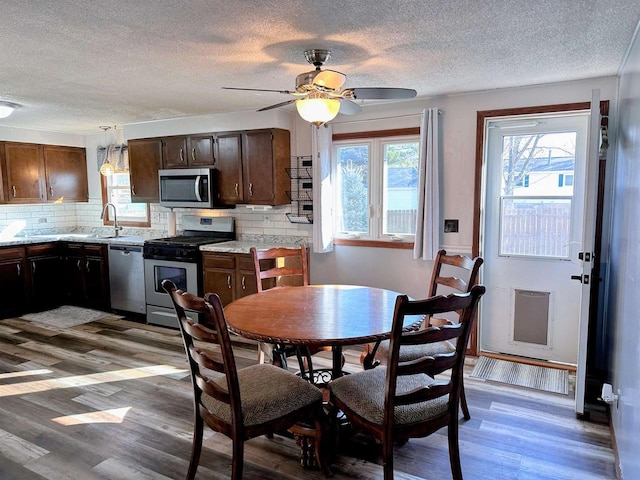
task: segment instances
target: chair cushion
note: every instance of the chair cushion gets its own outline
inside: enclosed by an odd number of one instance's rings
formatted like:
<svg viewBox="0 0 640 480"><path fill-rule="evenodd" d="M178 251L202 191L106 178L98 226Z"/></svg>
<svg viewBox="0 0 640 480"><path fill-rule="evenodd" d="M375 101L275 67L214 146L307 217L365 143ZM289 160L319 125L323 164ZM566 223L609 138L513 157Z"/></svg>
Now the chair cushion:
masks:
<svg viewBox="0 0 640 480"><path fill-rule="evenodd" d="M316 387L292 373L272 365L260 364L238 370L238 377L244 425L248 426L261 424L287 415L292 412L313 403L322 401L322 392ZM231 422L230 406L203 393L202 398L203 405L214 415L229 423ZM226 376L215 380L216 384L227 391Z"/></svg>
<svg viewBox="0 0 640 480"><path fill-rule="evenodd" d="M330 391L358 415L373 423L382 424L383 420L385 381L387 370L386 366L360 372L338 378L329 384ZM408 405L396 406L394 424L402 425L425 421L447 411L449 394L429 401ZM397 392L403 393L421 386L428 386L436 381L432 378L423 374L398 377Z"/></svg>
<svg viewBox="0 0 640 480"><path fill-rule="evenodd" d="M402 345L400 348L399 361L410 361L425 356L431 356L439 354L451 353L455 351L455 345L447 340L446 341L431 343L416 345ZM382 363L386 363L390 350L390 340L385 340L380 343L375 357L380 359Z"/></svg>

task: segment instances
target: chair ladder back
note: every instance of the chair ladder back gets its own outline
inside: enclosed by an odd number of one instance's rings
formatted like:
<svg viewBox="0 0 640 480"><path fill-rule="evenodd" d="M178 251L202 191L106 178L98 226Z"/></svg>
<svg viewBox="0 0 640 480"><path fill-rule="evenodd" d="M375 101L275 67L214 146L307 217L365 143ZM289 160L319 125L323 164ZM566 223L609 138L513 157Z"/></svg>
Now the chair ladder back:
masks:
<svg viewBox="0 0 640 480"><path fill-rule="evenodd" d="M262 292L264 288L262 284L262 280L280 277L299 277L303 285L309 285L309 275L307 253L305 244L298 248L286 248L280 247L263 250L258 250L254 247L251 248L251 254L253 259L257 282L258 292ZM263 269L261 263L262 260L272 260L276 262L276 266ZM286 265L287 261L295 258L299 258L299 266L294 266ZM284 265L277 265L280 261Z"/></svg>
<svg viewBox="0 0 640 480"><path fill-rule="evenodd" d="M439 250L434 261L434 267L431 279L429 294L430 298L438 294L438 286L442 285L461 292L468 292L478 281L479 269L483 262L481 257L472 258L462 255L448 255L444 249ZM464 269L466 278L462 278L455 276L443 276L442 271L443 264L454 267L461 273Z"/></svg>

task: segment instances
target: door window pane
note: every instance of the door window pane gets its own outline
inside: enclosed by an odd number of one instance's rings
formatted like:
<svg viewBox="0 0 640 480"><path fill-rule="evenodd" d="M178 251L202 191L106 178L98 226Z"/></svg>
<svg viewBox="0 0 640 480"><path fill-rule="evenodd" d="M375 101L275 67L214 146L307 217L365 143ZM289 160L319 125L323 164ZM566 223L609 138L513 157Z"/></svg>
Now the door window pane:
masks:
<svg viewBox="0 0 640 480"><path fill-rule="evenodd" d="M358 145L354 146L337 147L337 177L338 203L336 211L339 231L344 232L367 233L369 229L368 207L369 203L368 191L369 177L369 145Z"/></svg>
<svg viewBox="0 0 640 480"><path fill-rule="evenodd" d="M418 187L418 176L419 154L418 142L405 142L401 143L385 143L383 150L383 161L384 165L383 178L383 234L396 234L413 235L415 231L418 199L417 191Z"/></svg>
<svg viewBox="0 0 640 480"><path fill-rule="evenodd" d="M502 194L500 200L500 255L538 256L560 258L568 258L571 235L571 224L573 200L573 182L575 167L576 132L562 132L558 133L542 133L522 135L505 135L503 139L502 162Z"/></svg>

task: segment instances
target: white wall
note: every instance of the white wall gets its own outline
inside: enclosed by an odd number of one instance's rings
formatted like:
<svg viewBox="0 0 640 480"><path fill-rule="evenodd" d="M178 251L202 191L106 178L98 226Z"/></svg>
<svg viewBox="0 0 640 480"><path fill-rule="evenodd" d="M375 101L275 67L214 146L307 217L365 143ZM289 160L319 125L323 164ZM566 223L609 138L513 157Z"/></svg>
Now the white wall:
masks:
<svg viewBox="0 0 640 480"><path fill-rule="evenodd" d="M611 412L623 478L628 480L640 478L640 397L640 297L638 293L640 282L638 275L640 271L640 77L640 39L637 34L621 76L619 90L619 121L616 172L613 190L614 201L610 261L609 291L607 309L607 320L612 323L613 343L613 366L610 379L615 391L620 390L619 405L612 405Z"/></svg>
<svg viewBox="0 0 640 480"><path fill-rule="evenodd" d="M441 108L442 162L440 167L441 183L441 219L459 219L459 233L440 233L440 246L452 252L470 253L473 240L473 217L476 134L476 121L477 111L590 101L592 88L601 88L601 98L611 100L614 107L616 102L617 80L614 76L576 82L489 91L409 101L387 106L378 105L367 107L365 111L353 117L341 116L332 123L334 133L389 129L419 126L420 116L423 109L433 107ZM313 283L346 283L367 284L400 291L415 296L422 296L432 268L432 261L413 260L411 251L337 246L332 254L313 254L311 268ZM615 117L615 107L609 114Z"/></svg>

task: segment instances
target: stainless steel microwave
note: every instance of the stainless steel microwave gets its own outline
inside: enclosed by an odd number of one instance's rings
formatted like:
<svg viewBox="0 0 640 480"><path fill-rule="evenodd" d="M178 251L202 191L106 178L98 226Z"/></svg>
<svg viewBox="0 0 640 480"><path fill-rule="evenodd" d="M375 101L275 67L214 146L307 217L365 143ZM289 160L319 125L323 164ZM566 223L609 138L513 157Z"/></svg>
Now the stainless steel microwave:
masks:
<svg viewBox="0 0 640 480"><path fill-rule="evenodd" d="M159 191L160 205L167 207L194 208L212 208L216 206L217 198L217 179L216 175L217 171L213 168L195 168L191 169L167 169L159 170Z"/></svg>

